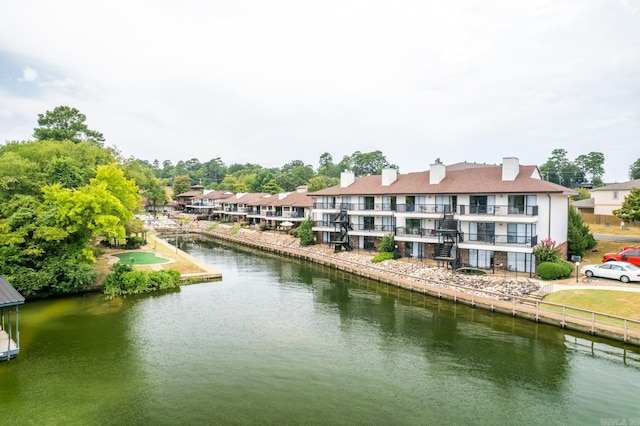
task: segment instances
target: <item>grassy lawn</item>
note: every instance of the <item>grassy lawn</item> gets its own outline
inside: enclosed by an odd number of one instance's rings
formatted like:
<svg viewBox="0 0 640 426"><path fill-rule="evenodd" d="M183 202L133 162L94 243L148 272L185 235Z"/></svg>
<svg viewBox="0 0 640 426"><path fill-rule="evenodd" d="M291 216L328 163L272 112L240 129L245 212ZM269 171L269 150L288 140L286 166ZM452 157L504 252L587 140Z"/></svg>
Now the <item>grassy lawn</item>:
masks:
<svg viewBox="0 0 640 426"><path fill-rule="evenodd" d="M608 314L640 321L640 293L606 290L595 290L570 290L555 292L544 298L544 302L550 302Z"/></svg>
<svg viewBox="0 0 640 426"><path fill-rule="evenodd" d="M623 246L634 245L634 243L615 241L611 241L599 240L596 247L586 253L583 259L584 263L597 264L601 263L603 254L611 252L619 252ZM620 230L619 227L606 227L603 225L596 225L590 224L589 227L591 233L596 234L630 236L637 237L640 242L640 228L636 227L631 227L627 230Z"/></svg>

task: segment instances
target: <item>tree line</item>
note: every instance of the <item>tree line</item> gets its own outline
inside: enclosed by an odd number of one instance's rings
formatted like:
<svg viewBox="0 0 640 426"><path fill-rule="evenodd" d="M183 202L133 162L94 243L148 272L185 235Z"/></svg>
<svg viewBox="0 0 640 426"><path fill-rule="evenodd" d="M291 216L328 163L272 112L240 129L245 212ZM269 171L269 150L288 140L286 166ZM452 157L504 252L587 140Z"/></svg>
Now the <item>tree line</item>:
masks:
<svg viewBox="0 0 640 426"><path fill-rule="evenodd" d="M168 201L166 186L172 185L174 194L186 192L196 183L211 189L228 190L234 192L260 192L275 193L294 190L301 185L307 185L310 192L338 184L341 171L350 170L357 176L380 174L384 168L395 168L380 151L365 153L357 151L336 163L328 152L320 156L317 169L297 159L277 168L265 168L256 164L226 164L218 157L202 163L196 158L172 164L168 159L162 163L123 157L116 148L105 147L103 133L87 128L85 116L75 108L59 107L38 116L38 127L34 128L33 140L8 142L0 147L0 274L6 276L27 298L80 291L97 280L93 266L100 249L100 245L122 240L141 231L143 224L133 216L144 198L160 206ZM590 179L595 183L603 176L604 156L600 153L589 153L569 162L566 151L558 149L540 169L546 179L565 185ZM637 179L640 172L640 159L630 167L630 176ZM571 232L570 239L577 239Z"/></svg>

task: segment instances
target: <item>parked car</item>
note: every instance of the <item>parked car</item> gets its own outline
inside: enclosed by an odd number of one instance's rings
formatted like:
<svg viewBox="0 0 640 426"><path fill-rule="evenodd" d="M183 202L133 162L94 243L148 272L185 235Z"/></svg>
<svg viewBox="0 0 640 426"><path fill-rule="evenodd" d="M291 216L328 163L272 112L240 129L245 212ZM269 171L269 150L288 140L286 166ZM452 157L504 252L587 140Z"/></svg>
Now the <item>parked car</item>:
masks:
<svg viewBox="0 0 640 426"><path fill-rule="evenodd" d="M632 247L624 250L619 253L607 253L603 256L602 263L613 261L620 261L632 263L637 266L640 266L640 248L636 247Z"/></svg>
<svg viewBox="0 0 640 426"><path fill-rule="evenodd" d="M619 280L622 282L627 283L631 281L640 282L640 267L628 262L614 261L609 261L603 264L587 265L581 268L581 272L588 277L599 277Z"/></svg>

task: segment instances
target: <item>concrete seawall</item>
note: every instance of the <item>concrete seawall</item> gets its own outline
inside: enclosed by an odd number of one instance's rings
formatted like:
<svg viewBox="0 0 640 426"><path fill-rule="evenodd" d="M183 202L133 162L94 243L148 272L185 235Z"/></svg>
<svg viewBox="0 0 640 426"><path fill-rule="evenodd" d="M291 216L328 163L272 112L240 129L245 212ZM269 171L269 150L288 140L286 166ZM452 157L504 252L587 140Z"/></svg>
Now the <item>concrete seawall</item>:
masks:
<svg viewBox="0 0 640 426"><path fill-rule="evenodd" d="M205 223L183 231L200 234L259 249L263 251L298 259L309 261L378 281L382 283L411 291L509 315L586 333L640 346L640 322L622 318L616 318L602 314L592 313L591 318L570 315L565 307L556 305L558 312L548 309L552 304L537 299L487 290L452 284L452 280L441 277L436 279L409 275L387 270L375 264L370 266L343 260L325 248L319 251L318 246L301 247L296 239L275 235L269 233L242 229L235 233L231 232L231 226L220 225L208 229ZM596 318L605 316L612 318L616 323L602 322ZM448 277L455 277L450 270Z"/></svg>

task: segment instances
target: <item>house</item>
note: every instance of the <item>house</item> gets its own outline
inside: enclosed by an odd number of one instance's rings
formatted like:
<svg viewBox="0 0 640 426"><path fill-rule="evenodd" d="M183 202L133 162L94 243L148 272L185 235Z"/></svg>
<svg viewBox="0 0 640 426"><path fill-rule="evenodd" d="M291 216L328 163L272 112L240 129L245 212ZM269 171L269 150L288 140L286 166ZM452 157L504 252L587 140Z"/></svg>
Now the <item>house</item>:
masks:
<svg viewBox="0 0 640 426"><path fill-rule="evenodd" d="M219 218L223 207L223 202L225 199L235 196L232 192L224 190L214 190L212 191L202 192L191 197L191 198L185 206L185 211L188 213L192 213L207 216L213 218Z"/></svg>
<svg viewBox="0 0 640 426"><path fill-rule="evenodd" d="M625 182L609 184L590 190L594 205L594 209L593 213L597 215L613 215L613 211L622 207L624 200L631 192L632 188L640 188L640 179Z"/></svg>
<svg viewBox="0 0 640 426"><path fill-rule="evenodd" d="M275 228L289 228L296 227L307 218L311 217L311 209L313 204L313 200L306 191L306 186L297 187L295 192L287 192L276 194L266 194L254 200L251 204L247 218L251 223L265 225Z"/></svg>
<svg viewBox="0 0 640 426"><path fill-rule="evenodd" d="M248 220L248 216L253 214L259 210L257 207L261 204L260 200L271 195L267 193L238 193L233 196L225 199L222 203L222 220L230 222L254 222Z"/></svg>
<svg viewBox="0 0 640 426"><path fill-rule="evenodd" d="M577 192L542 179L537 166L520 165L518 158L508 157L499 165L464 163L447 166L437 160L428 171L400 174L394 169L384 169L381 175L356 177L350 172L342 172L340 184L309 194L315 199L312 211L313 229L319 242L346 248L372 249L378 247L381 237L392 234L401 255L409 257L434 259L454 267L465 265L488 269L498 267L511 270L533 273L535 269L533 250L540 240L549 239L556 241L558 248L566 254L569 196Z"/></svg>

